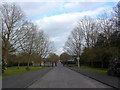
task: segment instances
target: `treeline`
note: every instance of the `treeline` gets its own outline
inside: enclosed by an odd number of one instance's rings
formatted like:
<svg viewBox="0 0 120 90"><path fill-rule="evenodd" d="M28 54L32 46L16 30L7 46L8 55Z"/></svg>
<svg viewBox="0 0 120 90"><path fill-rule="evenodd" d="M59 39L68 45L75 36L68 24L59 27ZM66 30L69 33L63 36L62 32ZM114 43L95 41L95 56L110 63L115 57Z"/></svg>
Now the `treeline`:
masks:
<svg viewBox="0 0 120 90"><path fill-rule="evenodd" d="M40 62L45 61L46 57L47 57L51 54L49 53L53 53L54 51L53 43L49 40L48 36L44 33L44 31L39 29L37 25L34 24L34 23L27 19L25 15L19 6L15 4L10 4L6 3L1 5L3 6L1 7L2 11L1 10L2 18L2 37L1 35L2 41L2 60L4 64L7 63L8 66L11 66L15 64L16 63L18 63L18 67L19 69L19 64L22 63L25 65L27 64L27 69L29 69L29 64L33 62L38 63L42 63Z"/></svg>
<svg viewBox="0 0 120 90"><path fill-rule="evenodd" d="M78 24L71 33L68 38L68 39L65 44L64 49L65 53L66 53L71 56L76 60L77 57L81 58L80 59L80 64L88 65L94 67L96 67L107 68L109 63L113 60L119 58L120 58L120 3L118 3L113 9L112 13L103 11L101 14L93 18L89 16L85 16L81 19L79 20Z"/></svg>

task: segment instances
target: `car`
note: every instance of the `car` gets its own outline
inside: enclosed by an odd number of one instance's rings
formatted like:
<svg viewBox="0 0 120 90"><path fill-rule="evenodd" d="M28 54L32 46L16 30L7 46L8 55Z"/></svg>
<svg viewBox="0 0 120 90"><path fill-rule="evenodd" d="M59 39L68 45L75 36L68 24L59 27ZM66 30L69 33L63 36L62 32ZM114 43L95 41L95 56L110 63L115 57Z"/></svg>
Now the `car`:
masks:
<svg viewBox="0 0 120 90"><path fill-rule="evenodd" d="M120 76L120 58L118 59L116 59L111 62L108 69L108 75L115 76Z"/></svg>

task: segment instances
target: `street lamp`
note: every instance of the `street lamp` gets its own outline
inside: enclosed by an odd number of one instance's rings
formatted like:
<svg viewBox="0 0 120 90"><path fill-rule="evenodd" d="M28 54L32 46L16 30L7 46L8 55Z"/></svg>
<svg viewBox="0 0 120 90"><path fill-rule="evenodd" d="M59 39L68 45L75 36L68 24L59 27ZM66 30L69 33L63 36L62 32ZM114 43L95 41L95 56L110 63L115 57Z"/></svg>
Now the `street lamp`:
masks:
<svg viewBox="0 0 120 90"><path fill-rule="evenodd" d="M78 65L78 67L80 67L79 60L81 58L77 57Z"/></svg>

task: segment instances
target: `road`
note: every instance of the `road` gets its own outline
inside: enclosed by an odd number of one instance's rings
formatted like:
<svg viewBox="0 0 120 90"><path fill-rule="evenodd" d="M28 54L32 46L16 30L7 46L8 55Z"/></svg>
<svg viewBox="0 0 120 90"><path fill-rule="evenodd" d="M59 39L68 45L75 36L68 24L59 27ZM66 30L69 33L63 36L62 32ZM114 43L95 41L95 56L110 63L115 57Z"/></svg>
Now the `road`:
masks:
<svg viewBox="0 0 120 90"><path fill-rule="evenodd" d="M58 67L56 67L51 70L45 75L40 79L38 80L34 83L27 88L112 88L108 86L92 79L80 74L65 67L64 68L60 62L59 61L57 66Z"/></svg>
<svg viewBox="0 0 120 90"><path fill-rule="evenodd" d="M30 86L32 82L33 83L37 80L38 80L51 70L53 68L45 68L35 71L33 71L22 74L16 75L17 76L12 76L5 78L2 79L2 88L25 88L29 86L29 84Z"/></svg>

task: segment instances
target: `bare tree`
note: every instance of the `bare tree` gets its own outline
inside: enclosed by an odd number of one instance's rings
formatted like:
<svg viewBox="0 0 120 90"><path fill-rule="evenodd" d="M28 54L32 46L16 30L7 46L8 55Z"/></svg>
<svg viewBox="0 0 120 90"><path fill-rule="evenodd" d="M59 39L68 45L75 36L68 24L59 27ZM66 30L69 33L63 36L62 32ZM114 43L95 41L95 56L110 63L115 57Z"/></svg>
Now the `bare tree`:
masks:
<svg viewBox="0 0 120 90"><path fill-rule="evenodd" d="M60 60L65 61L72 59L73 59L71 56L64 52L64 54L63 52L60 56Z"/></svg>
<svg viewBox="0 0 120 90"><path fill-rule="evenodd" d="M3 59L4 57L5 61L8 61L8 55L10 52L14 52L17 48L18 41L16 37L17 37L18 33L17 32L21 29L19 29L22 23L24 16L24 15L21 9L17 5L13 4L3 4L2 7L2 43Z"/></svg>
<svg viewBox="0 0 120 90"><path fill-rule="evenodd" d="M100 29L102 33L104 33L107 38L109 38L112 33L113 33L114 25L112 22L113 22L113 18L111 17L113 17L111 13L106 11L105 11L98 16L98 17Z"/></svg>
<svg viewBox="0 0 120 90"><path fill-rule="evenodd" d="M83 36L84 34L85 46L89 48L89 47L93 46L96 41L97 41L98 31L98 26L97 21L88 16L84 16L83 18L79 20L78 24L78 28L81 29Z"/></svg>
<svg viewBox="0 0 120 90"><path fill-rule="evenodd" d="M77 28L75 28L71 33L71 35L69 36L67 41L66 42L64 47L64 51L70 55L71 56L80 57L80 56L82 52L83 41L84 37L82 32L81 29Z"/></svg>
<svg viewBox="0 0 120 90"><path fill-rule="evenodd" d="M52 67L55 66L57 66L57 61L59 60L59 56L54 53L50 53L48 57L49 61L53 62L52 63Z"/></svg>
<svg viewBox="0 0 120 90"><path fill-rule="evenodd" d="M88 47L89 48L94 46L97 41L98 34L99 30L98 32L99 28L98 25L99 25L97 20L93 19L92 18L88 16L84 16L83 18L79 20L77 27L73 30L67 41L66 41L64 49L65 51L66 52L70 55L76 57L74 58L79 57L79 58L81 57L81 53L83 52L84 47Z"/></svg>
<svg viewBox="0 0 120 90"><path fill-rule="evenodd" d="M115 18L116 16L115 22L117 29L115 29L119 31L120 29L120 0L117 5L113 8L115 13Z"/></svg>
<svg viewBox="0 0 120 90"><path fill-rule="evenodd" d="M21 52L27 53L28 55L28 64L27 69L29 69L28 66L29 68L29 63L33 61L36 61L40 63L44 60L42 59L44 59L52 52L53 52L54 49L52 44L47 36L42 30L39 31L38 27L32 23L30 22L25 22L21 29L20 33L19 31L19 37L18 35L20 47L21 48ZM34 56L34 60L32 60L33 58Z"/></svg>
<svg viewBox="0 0 120 90"><path fill-rule="evenodd" d="M51 42L47 36L48 35L44 35L46 34L41 30L41 32L40 30L36 36L36 41L35 46L37 55L41 58L40 62L42 62L42 60L48 56L49 56L50 53L54 52L55 49L52 42Z"/></svg>
<svg viewBox="0 0 120 90"><path fill-rule="evenodd" d="M34 59L41 59L41 60L45 58L52 52L53 52L54 48L52 44L52 43L47 36L48 35L45 35L43 31L38 32L38 27L32 23L26 20L25 21L24 14L20 8L20 7L14 4L8 4L6 3L2 5L2 36L2 52L3 57L7 62L8 60L8 54L14 54L18 53L22 55L21 53L24 53L24 57L26 54L27 63L28 61L27 69L29 69L29 64L33 58L30 57L33 56L34 56ZM18 65L19 67L19 64Z"/></svg>
<svg viewBox="0 0 120 90"><path fill-rule="evenodd" d="M37 27L32 23L30 22L25 22L27 23L23 25L21 29L22 29L19 36L18 35L20 47L22 51L28 54L28 64L27 69L29 69L29 64L31 61L31 55L34 53L35 49L34 45L36 40Z"/></svg>
<svg viewBox="0 0 120 90"><path fill-rule="evenodd" d="M99 22L99 27L101 31L100 34L101 32L104 38L105 43L109 46L107 47L111 47L111 43L110 45L111 40L109 39L113 33L117 30L118 27L116 27L116 17L114 17L114 14L106 11L104 11L104 12L100 14L98 18ZM98 39L98 41L99 41L99 40Z"/></svg>

